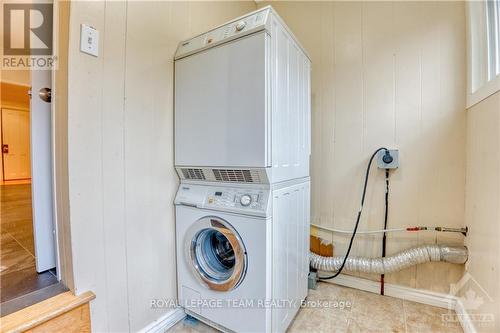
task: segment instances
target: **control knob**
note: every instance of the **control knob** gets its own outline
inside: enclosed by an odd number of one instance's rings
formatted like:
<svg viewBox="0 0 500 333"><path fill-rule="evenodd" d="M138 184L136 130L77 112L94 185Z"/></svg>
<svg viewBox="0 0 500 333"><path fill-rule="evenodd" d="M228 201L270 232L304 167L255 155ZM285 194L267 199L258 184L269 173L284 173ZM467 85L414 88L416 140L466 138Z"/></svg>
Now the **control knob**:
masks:
<svg viewBox="0 0 500 333"><path fill-rule="evenodd" d="M241 21L237 23L235 29L236 27L236 31L240 31L244 29L246 25L246 22L245 21Z"/></svg>
<svg viewBox="0 0 500 333"><path fill-rule="evenodd" d="M240 197L240 204L243 206L248 206L250 205L252 200L250 196L251 195L245 194Z"/></svg>

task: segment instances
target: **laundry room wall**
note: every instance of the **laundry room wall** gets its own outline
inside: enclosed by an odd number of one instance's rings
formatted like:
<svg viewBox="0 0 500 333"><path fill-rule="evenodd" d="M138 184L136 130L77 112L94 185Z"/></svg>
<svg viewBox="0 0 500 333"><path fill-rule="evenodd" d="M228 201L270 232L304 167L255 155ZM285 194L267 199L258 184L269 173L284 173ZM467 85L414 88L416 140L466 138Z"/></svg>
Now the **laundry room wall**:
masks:
<svg viewBox="0 0 500 333"><path fill-rule="evenodd" d="M463 296L469 296L469 300L479 300L479 305L470 304L466 309L470 314L485 315L494 314L495 322L476 323L476 329L480 332L500 332L500 292L498 285L500 278L500 259L498 255L500 248L498 240L500 235L500 91L491 96L467 110L467 161L466 184L466 222L470 229L470 235L465 241L470 253L470 257L466 265L466 271L471 274L463 280L464 284L460 291ZM476 294L463 295L471 291Z"/></svg>
<svg viewBox="0 0 500 333"><path fill-rule="evenodd" d="M97 295L91 306L92 329L96 332L109 331L117 332L138 331L169 313L169 309L151 309L151 299L176 299L175 238L173 200L178 180L174 171L173 152L173 56L179 41L255 9L255 2L159 2L73 1L70 8L68 70L68 168L71 233L75 290L77 294L89 290ZM99 56L95 57L79 52L80 24L88 24L100 31Z"/></svg>
<svg viewBox="0 0 500 333"><path fill-rule="evenodd" d="M272 4L311 55L312 63L312 223L352 231L359 206L364 174L369 157L376 148L383 146L400 149L401 168L391 173L389 220L388 227L393 228L414 225L464 227L465 149L466 119L465 114L466 57L465 34L465 11L463 2L394 1L390 2L279 2L258 2L259 7ZM463 276L463 266L443 263L430 263L411 268L385 277L388 282L421 289L449 292L449 284ZM364 211L359 230L382 229L384 221L384 172L373 167ZM410 234L389 234L387 249L388 254L421 244L432 243L463 244L463 235L423 232ZM381 236L358 235L351 255L381 256ZM333 236L327 232L320 232L320 236L333 241L335 255L344 255L348 237ZM377 275L362 275L377 281Z"/></svg>

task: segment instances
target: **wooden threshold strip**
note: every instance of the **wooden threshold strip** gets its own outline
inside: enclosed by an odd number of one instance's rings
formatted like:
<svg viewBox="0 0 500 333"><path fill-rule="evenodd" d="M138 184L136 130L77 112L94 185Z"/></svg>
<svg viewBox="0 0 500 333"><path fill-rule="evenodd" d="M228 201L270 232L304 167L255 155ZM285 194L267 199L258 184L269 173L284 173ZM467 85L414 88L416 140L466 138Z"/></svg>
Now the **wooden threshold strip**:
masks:
<svg viewBox="0 0 500 333"><path fill-rule="evenodd" d="M89 291L77 296L68 291L13 313L4 317L0 318L0 331L3 333L13 333L22 332L31 329L68 312L84 304L88 303L95 298L95 294Z"/></svg>

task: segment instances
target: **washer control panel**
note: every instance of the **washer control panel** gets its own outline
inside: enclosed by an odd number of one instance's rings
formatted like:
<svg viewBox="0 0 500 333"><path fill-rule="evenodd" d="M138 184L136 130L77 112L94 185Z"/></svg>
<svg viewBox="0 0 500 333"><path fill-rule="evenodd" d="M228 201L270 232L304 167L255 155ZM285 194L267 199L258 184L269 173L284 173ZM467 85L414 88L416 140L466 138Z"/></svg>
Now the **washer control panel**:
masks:
<svg viewBox="0 0 500 333"><path fill-rule="evenodd" d="M265 9L228 23L208 32L181 43L178 48L175 57L176 59L194 53L198 50L217 44L231 38L237 37L251 31L260 30L257 28L264 28L271 9Z"/></svg>
<svg viewBox="0 0 500 333"><path fill-rule="evenodd" d="M260 190L226 189L218 189L207 194L206 202L207 206L213 206L223 208L232 208L243 209L258 210L262 211L265 207L267 201L267 197L264 191Z"/></svg>
<svg viewBox="0 0 500 333"><path fill-rule="evenodd" d="M216 210L221 211L226 211L238 213L245 213L250 215L267 216L269 205L270 190L261 186L237 187L204 185L181 183L175 199L175 204Z"/></svg>

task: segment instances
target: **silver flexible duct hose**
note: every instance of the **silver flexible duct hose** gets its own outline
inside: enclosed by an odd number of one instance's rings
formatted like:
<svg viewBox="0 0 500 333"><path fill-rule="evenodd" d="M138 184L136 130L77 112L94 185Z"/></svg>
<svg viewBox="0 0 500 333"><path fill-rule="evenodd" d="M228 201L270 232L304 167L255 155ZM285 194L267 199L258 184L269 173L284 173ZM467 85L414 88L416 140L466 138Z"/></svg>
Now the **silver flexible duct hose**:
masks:
<svg viewBox="0 0 500 333"><path fill-rule="evenodd" d="M350 257L348 258L344 267L347 271L383 274L393 273L410 267L418 264L441 261L458 264L464 264L468 258L468 251L466 247L462 246L432 245L426 245L408 249L393 255L384 258ZM344 259L344 256L326 257L310 252L310 264L313 268L324 271L337 271L341 266Z"/></svg>

